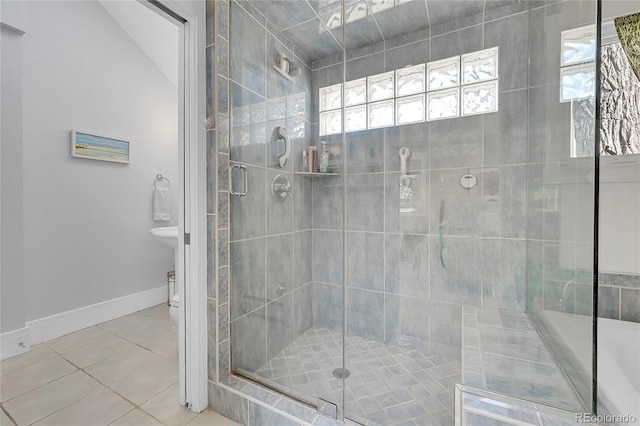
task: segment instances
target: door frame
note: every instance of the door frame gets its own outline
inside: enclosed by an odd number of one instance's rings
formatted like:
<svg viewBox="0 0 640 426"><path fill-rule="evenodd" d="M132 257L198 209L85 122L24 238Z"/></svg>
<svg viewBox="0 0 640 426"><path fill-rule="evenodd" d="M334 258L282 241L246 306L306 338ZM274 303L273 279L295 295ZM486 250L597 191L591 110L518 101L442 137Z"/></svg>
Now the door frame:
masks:
<svg viewBox="0 0 640 426"><path fill-rule="evenodd" d="M181 302L179 306L179 351L180 403L194 412L200 412L208 407L207 300L207 241L206 138L204 125L206 114L206 74L205 51L206 17L205 3L200 1L158 0L138 0L153 6L154 10L173 23L177 23L180 29L179 56L179 174L182 180L182 207L179 211L179 240L178 261L176 268L176 282Z"/></svg>

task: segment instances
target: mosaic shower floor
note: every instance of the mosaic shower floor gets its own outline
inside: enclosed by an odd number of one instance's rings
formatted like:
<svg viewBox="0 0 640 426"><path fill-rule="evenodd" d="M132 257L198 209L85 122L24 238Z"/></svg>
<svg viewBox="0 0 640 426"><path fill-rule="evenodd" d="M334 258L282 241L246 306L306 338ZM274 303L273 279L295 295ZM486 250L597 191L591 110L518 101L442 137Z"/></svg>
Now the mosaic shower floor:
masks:
<svg viewBox="0 0 640 426"><path fill-rule="evenodd" d="M346 337L345 348L346 368L351 373L345 381L345 416L364 424L373 422L384 425L453 425L454 385L460 382L461 365L459 361L424 354L420 352L358 337ZM342 405L342 379L334 377L333 370L343 367L342 333L322 328L311 328L295 340L280 353L255 372L259 376L302 395L318 397Z"/></svg>
<svg viewBox="0 0 640 426"><path fill-rule="evenodd" d="M582 404L525 313L465 306L463 313L462 361L440 357L355 336L346 337L344 355L347 363L343 366L342 332L322 328L309 329L253 374L313 403L319 398L335 403L338 407L339 414L363 424L376 425L454 425L454 392L456 383L577 412L583 412ZM345 379L344 412L342 397L343 380L334 376L334 370L345 367L351 374Z"/></svg>

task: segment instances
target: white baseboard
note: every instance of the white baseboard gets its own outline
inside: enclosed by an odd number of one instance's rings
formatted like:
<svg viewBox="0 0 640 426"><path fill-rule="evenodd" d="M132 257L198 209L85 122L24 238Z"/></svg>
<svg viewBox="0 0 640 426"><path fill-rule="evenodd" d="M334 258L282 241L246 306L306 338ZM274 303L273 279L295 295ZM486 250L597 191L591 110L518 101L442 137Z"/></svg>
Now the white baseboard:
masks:
<svg viewBox="0 0 640 426"><path fill-rule="evenodd" d="M167 286L163 286L118 298L39 319L27 322L27 327L30 333L31 344L37 344L76 331L157 305L167 301Z"/></svg>
<svg viewBox="0 0 640 426"><path fill-rule="evenodd" d="M30 335L28 326L24 328L1 334L0 335L0 361L30 351Z"/></svg>

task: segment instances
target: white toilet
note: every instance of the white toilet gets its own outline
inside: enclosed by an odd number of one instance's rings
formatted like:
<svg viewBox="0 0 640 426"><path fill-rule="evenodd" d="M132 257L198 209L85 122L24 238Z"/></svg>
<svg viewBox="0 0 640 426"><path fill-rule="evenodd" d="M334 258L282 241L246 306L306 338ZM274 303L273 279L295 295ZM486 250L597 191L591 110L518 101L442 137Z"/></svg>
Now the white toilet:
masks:
<svg viewBox="0 0 640 426"><path fill-rule="evenodd" d="M179 294L176 294L171 297L170 308L169 312L175 323L178 324L179 312Z"/></svg>

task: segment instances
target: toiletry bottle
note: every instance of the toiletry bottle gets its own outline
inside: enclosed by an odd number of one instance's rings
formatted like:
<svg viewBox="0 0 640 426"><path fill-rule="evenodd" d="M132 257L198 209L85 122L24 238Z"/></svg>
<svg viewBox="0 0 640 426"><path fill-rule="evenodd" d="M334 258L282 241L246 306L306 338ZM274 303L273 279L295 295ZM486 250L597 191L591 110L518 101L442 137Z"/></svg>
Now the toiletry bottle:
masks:
<svg viewBox="0 0 640 426"><path fill-rule="evenodd" d="M302 164L301 171L303 172L307 172L309 167L309 160L306 148L302 150Z"/></svg>
<svg viewBox="0 0 640 426"><path fill-rule="evenodd" d="M323 173L327 173L328 169L329 161L329 154L326 142L325 141L321 141L321 150L319 156L319 172Z"/></svg>
<svg viewBox="0 0 640 426"><path fill-rule="evenodd" d="M309 161L312 167L312 172L316 173L317 171L318 173L318 153L317 148L316 146L312 146L312 157Z"/></svg>
<svg viewBox="0 0 640 426"><path fill-rule="evenodd" d="M309 145L311 146L307 146L308 166L307 172L312 173L316 171L315 165L316 161L316 148L317 147Z"/></svg>

